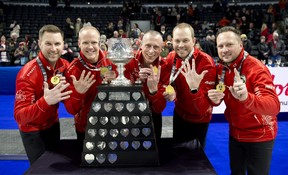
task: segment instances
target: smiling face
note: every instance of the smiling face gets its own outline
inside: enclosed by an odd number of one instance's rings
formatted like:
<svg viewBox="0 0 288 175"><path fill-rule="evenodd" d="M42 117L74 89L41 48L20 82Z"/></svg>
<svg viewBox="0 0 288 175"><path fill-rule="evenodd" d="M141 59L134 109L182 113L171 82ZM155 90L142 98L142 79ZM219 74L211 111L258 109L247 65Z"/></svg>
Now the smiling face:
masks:
<svg viewBox="0 0 288 175"><path fill-rule="evenodd" d="M81 51L87 60L92 64L98 62L99 52L100 47L99 46L100 34L97 29L91 26L87 26L87 27L82 28L79 33L78 45Z"/></svg>
<svg viewBox="0 0 288 175"><path fill-rule="evenodd" d="M237 58L242 50L243 46L240 36L231 31L221 32L217 37L217 49L219 58L225 63L226 63L229 65Z"/></svg>
<svg viewBox="0 0 288 175"><path fill-rule="evenodd" d="M153 31L154 32L149 32L144 35L141 45L142 53L144 58L145 64L149 65L150 64L154 62L155 60L159 58L162 48L163 44L163 40L161 35L160 34L160 33Z"/></svg>
<svg viewBox="0 0 288 175"><path fill-rule="evenodd" d="M186 27L178 27L176 26L173 31L173 47L177 54L183 59L185 59L193 49L193 48L195 44L195 40L194 35L193 35L191 30L188 26Z"/></svg>
<svg viewBox="0 0 288 175"><path fill-rule="evenodd" d="M48 32L44 32L42 36L39 39L39 46L44 56L50 64L54 67L57 61L60 57L63 49L64 44L63 37L60 32L56 33Z"/></svg>

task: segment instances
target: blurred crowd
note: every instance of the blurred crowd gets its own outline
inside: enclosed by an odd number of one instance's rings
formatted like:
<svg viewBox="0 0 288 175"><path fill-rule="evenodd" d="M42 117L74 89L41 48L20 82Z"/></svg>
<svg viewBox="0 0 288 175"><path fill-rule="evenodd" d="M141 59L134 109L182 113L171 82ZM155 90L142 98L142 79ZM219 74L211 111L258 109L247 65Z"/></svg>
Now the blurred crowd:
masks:
<svg viewBox="0 0 288 175"><path fill-rule="evenodd" d="M100 46L103 51L108 51L107 40L110 38L130 38L132 47L136 52L140 47L143 35L146 30L141 27L141 23L131 23L131 19L134 19L136 14L144 13L149 15L150 25L150 29L159 31L163 37L164 43L164 47L161 56L165 57L169 52L173 50L173 41L172 30L174 26L182 22L188 23L192 25L195 31L196 43L195 47L199 48L213 57L217 64L219 61L216 47L215 34L220 27L227 26L234 26L242 32L241 38L246 51L260 60L268 66L275 67L281 67L288 66L288 24L287 1L280 0L279 3L269 5L264 9L256 5L247 6L239 5L228 6L228 1L222 0L215 0L211 8L209 8L209 14L220 16L220 20L211 18L205 8L200 3L194 4L189 2L186 7L180 7L176 4L172 7L160 7L146 8L142 7L141 1L124 1L121 13L116 21L109 21L105 27L105 30L100 30L101 34L101 39ZM0 66L7 66L23 65L36 57L39 50L37 39L27 34L24 39L20 37L21 33L21 27L16 20L10 24L10 37L3 35L1 36L0 55ZM74 20L67 17L65 25L63 29L65 36L65 47L63 51L63 57L71 62L78 53L77 39L79 30L84 26L89 25L95 25L88 20L79 17Z"/></svg>

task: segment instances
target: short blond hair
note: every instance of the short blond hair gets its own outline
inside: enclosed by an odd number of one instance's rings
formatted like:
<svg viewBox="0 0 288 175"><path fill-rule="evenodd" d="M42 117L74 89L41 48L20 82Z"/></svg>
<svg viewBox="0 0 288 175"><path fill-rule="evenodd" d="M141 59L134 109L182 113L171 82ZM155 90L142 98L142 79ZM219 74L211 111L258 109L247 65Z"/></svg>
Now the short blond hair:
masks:
<svg viewBox="0 0 288 175"><path fill-rule="evenodd" d="M186 23L181 23L177 25L174 27L172 34L173 33L175 33L173 32L177 29L183 29L188 28L190 30L192 39L195 37L194 29L193 28L190 24Z"/></svg>

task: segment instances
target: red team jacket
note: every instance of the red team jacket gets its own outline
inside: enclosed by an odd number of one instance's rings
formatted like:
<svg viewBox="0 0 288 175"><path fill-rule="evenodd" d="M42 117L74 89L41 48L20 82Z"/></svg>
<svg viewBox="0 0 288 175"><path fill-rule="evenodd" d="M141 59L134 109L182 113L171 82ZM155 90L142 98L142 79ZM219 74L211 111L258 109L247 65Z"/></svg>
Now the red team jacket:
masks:
<svg viewBox="0 0 288 175"><path fill-rule="evenodd" d="M160 113L165 109L166 105L166 101L163 96L163 92L165 91L165 87L162 85L168 85L169 81L169 74L170 70L168 69L166 59L160 57L160 63L158 59L157 59L153 62L152 66L157 66L161 65L161 71L160 80L158 86L158 90L156 94L152 95L149 92L146 81L142 83L143 87L143 91L145 95L149 102L150 109L151 109L153 113ZM140 63L140 67L144 67L143 63L143 59L144 59L141 51L138 51L135 57L127 63L124 67L125 67L124 76L128 79L132 81L133 84L139 77L139 67L138 63Z"/></svg>
<svg viewBox="0 0 288 175"><path fill-rule="evenodd" d="M40 131L49 128L57 122L59 122L58 114L58 110L59 104L51 105L53 106L48 105L43 96L44 92L43 86L44 78L41 70L35 58L22 67L22 68L18 73L16 80L16 90L14 112L14 117L17 123L20 130L24 132ZM57 62L55 70L53 69L44 57L41 51L38 56L42 63L45 70L47 74L47 81L51 89L53 86L50 81L50 80L55 74L62 73L65 71L69 64L69 62L65 60L60 58Z"/></svg>
<svg viewBox="0 0 288 175"><path fill-rule="evenodd" d="M248 92L248 98L244 101L241 102L233 97L228 88L226 88L224 92L225 94L224 101L226 105L225 116L229 123L230 133L231 136L240 142L260 142L273 140L276 136L278 128L276 115L280 112L280 103L277 95L275 89L270 72L266 66L254 57L248 55L243 62L240 74L246 77L246 85ZM229 66L224 66L221 63L218 67L218 79L220 79L222 73L222 69L226 69L224 83L227 86L233 86L234 78L234 68L238 69L241 64L245 50L242 51L236 60Z"/></svg>
<svg viewBox="0 0 288 175"><path fill-rule="evenodd" d="M194 48L193 58L195 59L196 68L196 72L199 74L203 72L204 70L208 70L201 82L197 93L192 94L184 76L180 73L176 80L172 84L176 92L175 106L175 110L183 119L193 123L203 123L210 122L212 115L212 103L209 99L207 94L209 89L214 89L215 85L216 75L216 67L214 62L212 58L207 54L203 52L196 48ZM174 50L167 55L167 59L169 63L171 69L174 63L174 59L176 59L176 67L175 74L181 66L182 59L177 55ZM189 59L190 66L192 63L192 59Z"/></svg>
<svg viewBox="0 0 288 175"><path fill-rule="evenodd" d="M72 94L71 94L69 99L64 101L67 111L74 116L76 131L84 133L87 123L87 116L90 110L93 101L95 97L98 92L97 86L101 85L103 79L100 74L99 70L96 71L92 69L100 68L94 65L90 64L89 64L87 60L82 53L83 52L80 52L80 56L85 62L88 67L88 68L83 65L80 61L79 58L75 58L71 63L67 69L66 73L65 74L67 80L70 84L70 85L67 90L72 90ZM83 70L85 70L87 74L89 70L95 77L96 81L89 89L85 94L79 94L75 89L71 78L70 75L74 75L78 81ZM100 49L99 52L99 58L97 63L101 63L101 66L107 66L112 65L112 70L116 70L116 65L112 64L110 60L106 59L104 54Z"/></svg>

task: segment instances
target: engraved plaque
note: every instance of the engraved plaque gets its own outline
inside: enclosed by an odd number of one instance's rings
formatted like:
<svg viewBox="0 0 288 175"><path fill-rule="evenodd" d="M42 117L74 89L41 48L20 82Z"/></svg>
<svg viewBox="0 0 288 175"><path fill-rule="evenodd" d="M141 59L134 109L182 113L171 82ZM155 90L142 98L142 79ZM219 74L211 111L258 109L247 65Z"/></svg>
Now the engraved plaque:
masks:
<svg viewBox="0 0 288 175"><path fill-rule="evenodd" d="M130 92L109 92L109 101L115 100L116 101L129 101L130 99Z"/></svg>

